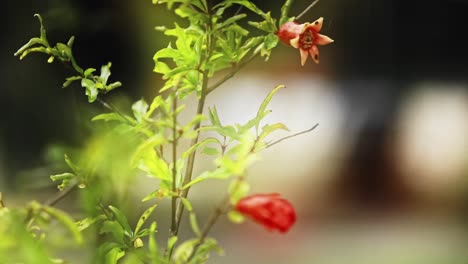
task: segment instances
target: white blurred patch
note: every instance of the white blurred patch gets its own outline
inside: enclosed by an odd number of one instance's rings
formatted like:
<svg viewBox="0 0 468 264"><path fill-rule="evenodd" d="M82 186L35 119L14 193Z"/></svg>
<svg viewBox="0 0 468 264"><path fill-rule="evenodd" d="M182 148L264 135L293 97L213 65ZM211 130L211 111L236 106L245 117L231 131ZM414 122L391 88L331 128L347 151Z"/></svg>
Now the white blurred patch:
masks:
<svg viewBox="0 0 468 264"><path fill-rule="evenodd" d="M415 190L428 195L443 196L456 194L456 190L463 185L463 175L467 172L468 150L468 96L467 87L440 83L425 83L420 86L413 95L408 98L402 107L398 126L399 130L398 146L401 166L408 182Z"/></svg>

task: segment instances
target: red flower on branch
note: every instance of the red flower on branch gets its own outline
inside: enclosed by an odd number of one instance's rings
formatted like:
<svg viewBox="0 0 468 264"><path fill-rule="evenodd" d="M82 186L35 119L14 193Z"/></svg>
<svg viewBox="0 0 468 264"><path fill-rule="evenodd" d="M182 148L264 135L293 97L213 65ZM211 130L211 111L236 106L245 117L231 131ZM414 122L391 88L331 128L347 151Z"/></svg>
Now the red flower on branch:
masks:
<svg viewBox="0 0 468 264"><path fill-rule="evenodd" d="M291 204L286 200L280 197L280 195L275 193L276 194L259 194L248 196L240 200L236 205L236 210L252 219L258 223L266 227L267 229L272 230L276 229L283 233L287 232L296 221L296 216L295 211Z"/></svg>
<svg viewBox="0 0 468 264"><path fill-rule="evenodd" d="M301 65L304 65L309 55L310 54L313 59L316 63L319 63L319 51L317 45L326 45L333 42L333 40L327 36L317 33L321 30L323 22L323 17L321 17L312 23L305 22L307 23L300 24L296 22L287 22L282 25L276 34L281 41L288 46L292 46L299 49L301 57Z"/></svg>

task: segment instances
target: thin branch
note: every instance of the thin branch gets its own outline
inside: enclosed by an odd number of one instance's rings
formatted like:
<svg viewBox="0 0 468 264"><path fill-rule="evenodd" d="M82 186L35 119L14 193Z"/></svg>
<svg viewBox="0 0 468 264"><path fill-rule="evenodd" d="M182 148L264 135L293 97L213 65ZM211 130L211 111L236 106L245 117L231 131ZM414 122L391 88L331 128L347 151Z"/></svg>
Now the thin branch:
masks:
<svg viewBox="0 0 468 264"><path fill-rule="evenodd" d="M318 0L316 0L310 4L306 9L297 16L296 15L295 20L298 20L299 19L304 15L313 7L320 1Z"/></svg>
<svg viewBox="0 0 468 264"><path fill-rule="evenodd" d="M203 229L200 236L197 241L193 248L193 249L187 260L188 264L196 254L198 249L203 243L216 222L220 216L226 212L228 207L230 206L230 198L229 193L222 201L217 208L213 211ZM237 189L240 185L241 180L239 179L242 177L239 177L235 180L237 181L235 186L234 189Z"/></svg>
<svg viewBox="0 0 468 264"><path fill-rule="evenodd" d="M74 191L79 184L78 181L75 181L70 184L64 189L58 192L53 196L50 198L45 202L44 203L45 206L53 206L56 204L68 195L73 191Z"/></svg>
<svg viewBox="0 0 468 264"><path fill-rule="evenodd" d="M284 140L298 136L303 134L308 133L314 130L319 125L317 122L317 124L312 127L312 128L296 133L292 135L290 135L275 141L268 144L267 144L265 148L268 148L281 142Z"/></svg>
<svg viewBox="0 0 468 264"><path fill-rule="evenodd" d="M226 75L220 80L216 83L209 87L207 89L206 93L208 94L224 83L228 80L232 78L235 74L256 58L261 53L258 53L254 54L248 59L242 63L235 66L231 69L231 72Z"/></svg>
<svg viewBox="0 0 468 264"><path fill-rule="evenodd" d="M116 107L111 103L106 102L102 99L98 97L97 96L97 101L103 105L103 106L109 110L110 110L116 113L126 120L129 124L133 124L133 121L130 119L124 114Z"/></svg>

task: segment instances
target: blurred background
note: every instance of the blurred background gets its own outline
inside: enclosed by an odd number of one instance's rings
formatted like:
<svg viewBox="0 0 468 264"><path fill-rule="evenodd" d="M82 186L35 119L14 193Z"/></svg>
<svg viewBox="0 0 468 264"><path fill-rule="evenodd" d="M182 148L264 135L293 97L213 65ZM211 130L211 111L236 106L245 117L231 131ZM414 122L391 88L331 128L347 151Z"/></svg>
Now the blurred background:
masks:
<svg viewBox="0 0 468 264"><path fill-rule="evenodd" d="M297 225L286 235L268 232L251 221L239 226L222 219L212 232L226 250L225 256L213 258L210 263L306 263L323 264L346 263L468 263L468 213L468 38L464 35L468 24L468 0L421 1L321 0L300 22L312 21L321 16L325 18L322 33L334 39L336 43L320 48L321 62L317 66L311 60L301 68L298 50L281 45L275 49L269 61L256 60L208 98L208 106L216 105L224 124L242 122L254 116L264 96L277 84L288 85L271 101L269 122L285 122L293 133L321 124L313 132L291 139L265 151L262 159L249 172L253 192L279 192L296 206L298 217ZM30 199L44 200L56 190L48 176L57 172L51 164L57 149L80 147L89 135L92 116L105 110L98 105L89 105L80 87L60 88L69 71L60 64L47 65L45 56L33 54L20 61L12 54L40 31L34 13L43 14L51 43L66 42L71 34L75 35L74 53L80 65L97 68L109 61L113 63L111 81L122 81L124 85L105 99L119 100L128 105L142 97L150 100L162 83L160 76L152 72L154 52L166 46L170 39L153 29L157 25L171 26L175 18L162 6L153 6L150 1L100 0L4 1L1 11L2 37L0 49L1 81L0 98L0 189L8 206L20 206ZM200 185L191 192L195 208L201 212L201 223L225 192L225 185L214 182ZM253 1L264 10L270 10L277 18L282 1L260 1ZM155 188L144 181L136 184L135 203ZM290 14L299 14L311 2L295 1ZM72 196L61 206L72 207L75 202ZM167 233L163 222L160 226L162 236Z"/></svg>

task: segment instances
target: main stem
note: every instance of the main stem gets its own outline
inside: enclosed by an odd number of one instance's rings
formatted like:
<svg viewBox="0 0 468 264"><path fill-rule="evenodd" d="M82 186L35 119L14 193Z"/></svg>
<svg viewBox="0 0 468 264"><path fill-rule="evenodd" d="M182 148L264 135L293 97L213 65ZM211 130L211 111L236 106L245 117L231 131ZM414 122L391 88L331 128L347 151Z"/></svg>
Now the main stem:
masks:
<svg viewBox="0 0 468 264"><path fill-rule="evenodd" d="M174 91L173 108L173 123L172 132L173 136L172 143L172 157L173 161L172 174L172 191L173 193L171 205L171 227L170 231L173 236L175 236L177 232L176 210L177 204L176 190L177 170L177 147L178 143L177 126L177 116L176 112L177 108L177 90Z"/></svg>
<svg viewBox="0 0 468 264"><path fill-rule="evenodd" d="M203 80L202 87L201 96L198 102L197 111L197 115L203 114L203 111L206 99L206 92L208 85L208 70L205 70L202 75ZM182 187L190 182L192 178L196 155L196 151L193 151L188 158L183 184ZM185 208L183 203L180 200L177 207L176 221L176 225L173 234L174 236L178 234L178 232L182 216ZM200 131L199 131L201 124L197 123L193 128L196 132L196 136L192 140L190 146L193 146L197 144L199 139ZM183 198L187 198L190 188L185 188L182 192L180 196Z"/></svg>

